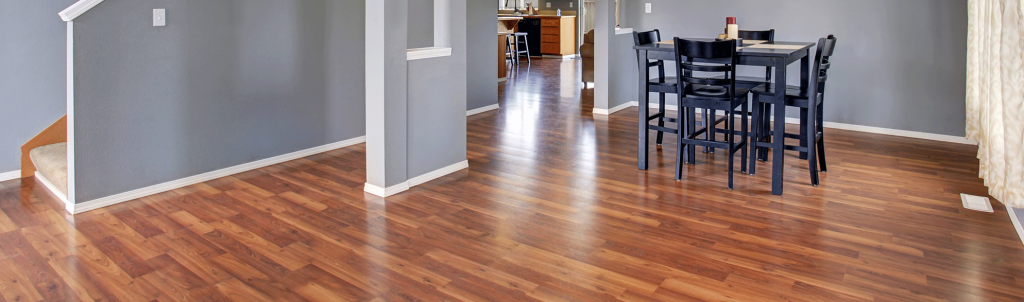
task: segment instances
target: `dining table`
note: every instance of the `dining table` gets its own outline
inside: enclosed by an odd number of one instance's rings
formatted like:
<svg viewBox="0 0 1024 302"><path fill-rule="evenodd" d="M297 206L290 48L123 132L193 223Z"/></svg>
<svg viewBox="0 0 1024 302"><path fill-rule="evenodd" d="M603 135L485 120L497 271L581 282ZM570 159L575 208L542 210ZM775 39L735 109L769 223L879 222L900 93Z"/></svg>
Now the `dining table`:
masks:
<svg viewBox="0 0 1024 302"><path fill-rule="evenodd" d="M775 86L773 95L761 95L760 102L773 104L773 130L781 140L785 129L785 94L787 86L787 66L800 60L800 89L806 91L809 77L810 49L817 44L813 42L755 41L745 40L737 48L737 65L774 67L774 82L766 84ZM639 111L638 126L639 131L638 148L638 169L648 170L649 120L649 106L648 97L650 93L647 83L650 78L650 71L647 62L653 60L676 61L674 43L670 40L661 42L633 46L638 56L639 82ZM782 195L784 166L783 161L785 148L773 148L772 155L775 159L772 169L772 195ZM706 41L710 42L716 40L705 38L687 38L687 40Z"/></svg>

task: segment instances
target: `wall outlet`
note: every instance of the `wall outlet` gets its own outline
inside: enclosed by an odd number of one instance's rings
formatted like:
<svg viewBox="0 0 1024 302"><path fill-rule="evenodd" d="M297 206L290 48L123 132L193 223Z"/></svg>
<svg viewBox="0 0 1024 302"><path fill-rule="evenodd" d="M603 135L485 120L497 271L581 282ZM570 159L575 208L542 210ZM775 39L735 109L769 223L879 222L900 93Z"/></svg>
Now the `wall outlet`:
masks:
<svg viewBox="0 0 1024 302"><path fill-rule="evenodd" d="M571 1L569 4L570 9L571 8L573 7L573 3Z"/></svg>
<svg viewBox="0 0 1024 302"><path fill-rule="evenodd" d="M549 2L547 2L546 5L547 8L551 8L551 3Z"/></svg>
<svg viewBox="0 0 1024 302"><path fill-rule="evenodd" d="M154 9L153 12L153 26L158 27L166 26L166 16L165 9Z"/></svg>
<svg viewBox="0 0 1024 302"><path fill-rule="evenodd" d="M649 14L650 13L652 12L652 3L645 3L645 12Z"/></svg>

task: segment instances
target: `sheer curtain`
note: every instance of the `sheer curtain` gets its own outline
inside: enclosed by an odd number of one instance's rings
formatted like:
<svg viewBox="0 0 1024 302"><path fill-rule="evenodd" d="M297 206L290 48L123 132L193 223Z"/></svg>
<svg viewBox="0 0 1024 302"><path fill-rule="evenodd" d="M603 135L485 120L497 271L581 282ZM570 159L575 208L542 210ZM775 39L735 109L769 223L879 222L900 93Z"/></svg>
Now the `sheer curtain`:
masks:
<svg viewBox="0 0 1024 302"><path fill-rule="evenodd" d="M595 21L596 5L595 1L589 0L584 2L582 14L583 14L583 27L582 32L586 33L595 28Z"/></svg>
<svg viewBox="0 0 1024 302"><path fill-rule="evenodd" d="M969 0L967 79L967 138L978 142L979 174L983 178L991 196L1010 206L1024 209L1024 86L1024 38L1024 14L1022 10L1022 0Z"/></svg>

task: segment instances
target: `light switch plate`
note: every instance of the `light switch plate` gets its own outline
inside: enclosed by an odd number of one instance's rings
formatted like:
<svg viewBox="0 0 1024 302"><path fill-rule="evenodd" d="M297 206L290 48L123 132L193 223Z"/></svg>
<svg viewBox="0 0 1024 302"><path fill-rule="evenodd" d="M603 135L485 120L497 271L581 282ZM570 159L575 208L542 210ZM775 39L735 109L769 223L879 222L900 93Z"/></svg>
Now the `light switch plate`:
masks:
<svg viewBox="0 0 1024 302"><path fill-rule="evenodd" d="M573 3L571 2L569 2L570 9L572 6L573 8Z"/></svg>
<svg viewBox="0 0 1024 302"><path fill-rule="evenodd" d="M645 3L645 12L647 13L651 13L652 11L652 3Z"/></svg>
<svg viewBox="0 0 1024 302"><path fill-rule="evenodd" d="M166 26L166 14L165 9L154 9L153 12L153 26L158 27L162 26Z"/></svg>
<svg viewBox="0 0 1024 302"><path fill-rule="evenodd" d="M549 2L547 2L546 5L547 8L550 8L551 7L551 3Z"/></svg>

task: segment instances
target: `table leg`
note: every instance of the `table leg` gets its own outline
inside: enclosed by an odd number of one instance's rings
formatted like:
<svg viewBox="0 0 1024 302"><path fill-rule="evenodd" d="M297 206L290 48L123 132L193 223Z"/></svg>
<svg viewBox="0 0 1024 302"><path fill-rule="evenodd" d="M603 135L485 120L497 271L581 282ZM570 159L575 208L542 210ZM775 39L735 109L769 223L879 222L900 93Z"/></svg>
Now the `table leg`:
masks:
<svg viewBox="0 0 1024 302"><path fill-rule="evenodd" d="M647 164L649 136L647 116L649 112L649 104L648 100L649 92L649 88L647 84L649 77L649 69L646 63L648 60L648 53L644 50L638 50L639 82L638 90L639 92L638 100L639 104L638 113L638 166L638 170L648 170L648 162Z"/></svg>
<svg viewBox="0 0 1024 302"><path fill-rule="evenodd" d="M781 196L783 188L785 137L785 114L786 108L785 103L786 79L786 64L785 60L779 60L776 62L775 89L776 93L772 98L772 103L774 103L774 133L772 143L772 160L773 164L772 175L772 194Z"/></svg>

